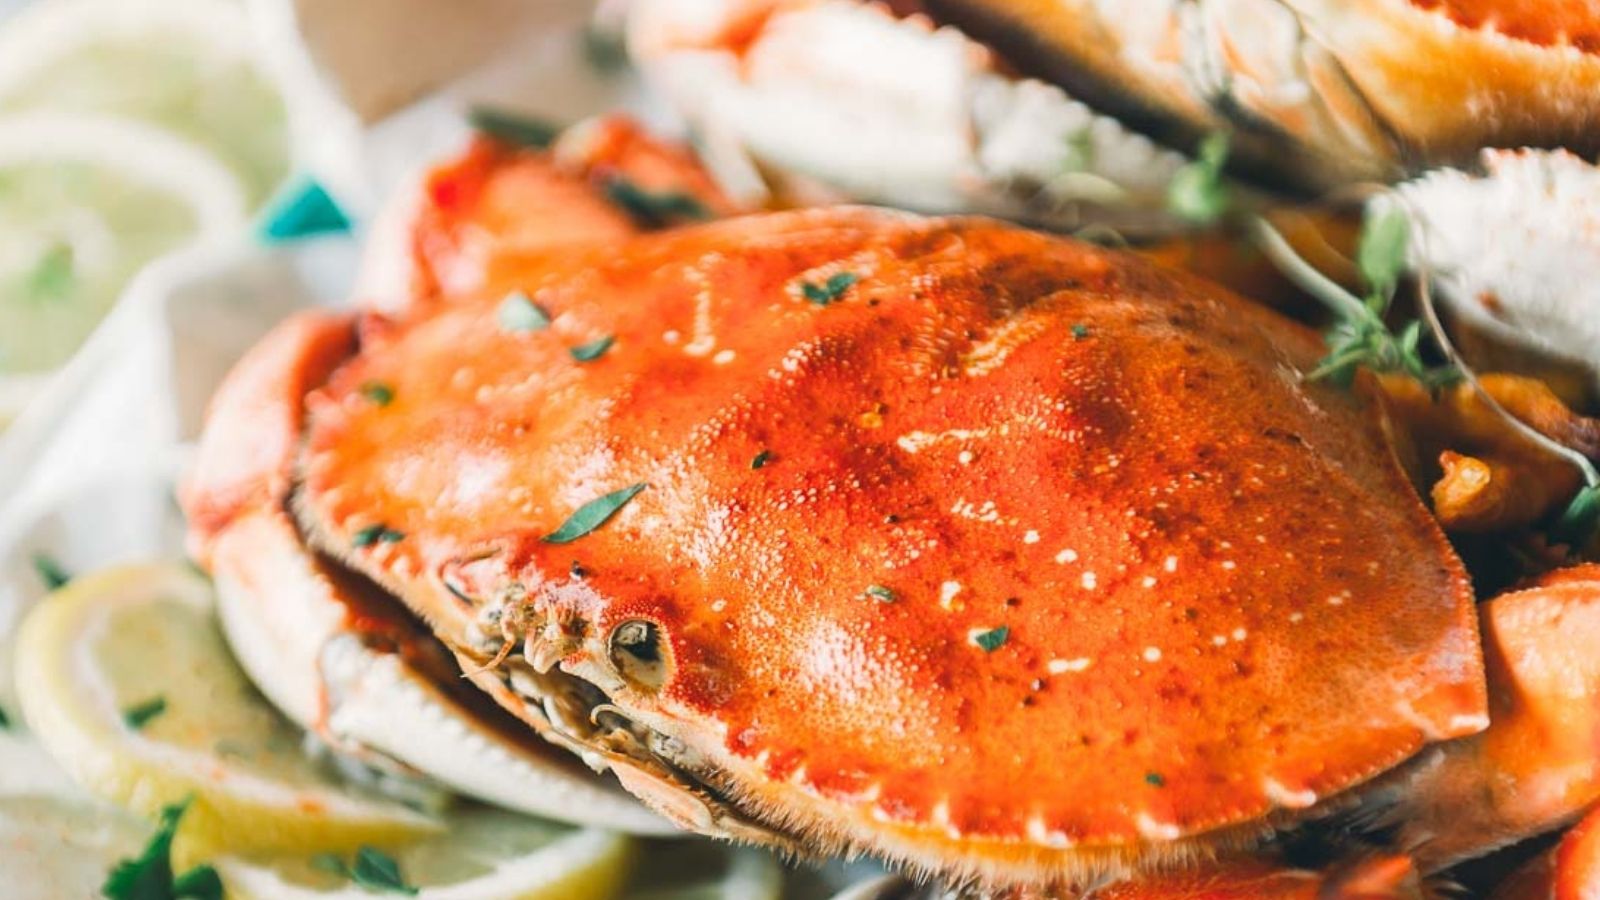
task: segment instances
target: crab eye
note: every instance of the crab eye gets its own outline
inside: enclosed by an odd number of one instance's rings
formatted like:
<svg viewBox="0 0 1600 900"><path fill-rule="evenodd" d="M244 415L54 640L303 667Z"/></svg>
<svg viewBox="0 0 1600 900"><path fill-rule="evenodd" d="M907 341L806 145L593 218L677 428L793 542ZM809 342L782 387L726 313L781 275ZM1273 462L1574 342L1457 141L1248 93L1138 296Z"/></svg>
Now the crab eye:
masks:
<svg viewBox="0 0 1600 900"><path fill-rule="evenodd" d="M619 674L636 687L651 691L658 691L665 683L667 663L664 658L660 632L654 623L643 620L629 620L620 624L612 631L609 642L609 656L612 664Z"/></svg>

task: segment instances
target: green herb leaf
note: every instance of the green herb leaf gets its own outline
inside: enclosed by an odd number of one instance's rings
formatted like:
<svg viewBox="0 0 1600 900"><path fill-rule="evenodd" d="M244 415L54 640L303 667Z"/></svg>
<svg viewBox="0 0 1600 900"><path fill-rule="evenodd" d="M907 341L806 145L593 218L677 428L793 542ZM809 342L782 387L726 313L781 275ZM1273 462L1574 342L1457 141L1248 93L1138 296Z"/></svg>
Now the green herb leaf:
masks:
<svg viewBox="0 0 1600 900"><path fill-rule="evenodd" d="M751 462L751 469L758 470L764 467L771 459L773 454L769 449L763 449L755 455Z"/></svg>
<svg viewBox="0 0 1600 900"><path fill-rule="evenodd" d="M1370 217L1364 222L1357 253L1358 268L1373 295L1387 299L1392 296L1400 275L1405 267L1409 237L1409 221L1403 211L1397 208L1391 208L1380 214Z"/></svg>
<svg viewBox="0 0 1600 900"><path fill-rule="evenodd" d="M193 898L193 900L223 900L223 885L215 869L208 865L197 865L176 878L173 883L173 897L178 898Z"/></svg>
<svg viewBox="0 0 1600 900"><path fill-rule="evenodd" d="M128 727L135 729L141 729L149 722L166 711L167 707L167 700L162 696L157 696L130 707L123 712L123 718Z"/></svg>
<svg viewBox="0 0 1600 900"><path fill-rule="evenodd" d="M9 729L11 724L10 719L8 715L3 708L0 708L0 729Z"/></svg>
<svg viewBox="0 0 1600 900"><path fill-rule="evenodd" d="M601 27L591 24L583 32L583 51L586 62L597 72L607 75L616 73L626 67L629 59L623 37L616 30Z"/></svg>
<svg viewBox="0 0 1600 900"><path fill-rule="evenodd" d="M549 122L523 115L486 107L473 107L468 114L468 120L474 129L509 145L540 149L548 147L560 133L561 128Z"/></svg>
<svg viewBox="0 0 1600 900"><path fill-rule="evenodd" d="M545 309L531 300L526 294L520 291L515 291L508 295L499 306L497 313L498 324L504 330L510 332L527 332L544 330L550 326L551 318Z"/></svg>
<svg viewBox="0 0 1600 900"><path fill-rule="evenodd" d="M1561 514L1551 531L1552 537L1560 542L1575 546L1581 545L1594 535L1600 524L1600 486L1586 486L1579 491Z"/></svg>
<svg viewBox="0 0 1600 900"><path fill-rule="evenodd" d="M71 580L71 575L52 557L43 553L37 553L32 556L31 563L37 575L49 591L55 591L67 585Z"/></svg>
<svg viewBox="0 0 1600 900"><path fill-rule="evenodd" d="M818 306L827 306L836 301L853 285L858 282L859 276L851 272L840 272L831 276L820 284L809 281L803 282L801 288L804 298Z"/></svg>
<svg viewBox="0 0 1600 900"><path fill-rule="evenodd" d="M634 497L649 486L645 483L638 483L604 495L588 502L579 508L554 532L542 538L545 543L566 544L588 534L603 524Z"/></svg>
<svg viewBox="0 0 1600 900"><path fill-rule="evenodd" d="M607 352L614 343L616 337L608 335L594 341L571 348L569 352L574 360L581 363L596 360Z"/></svg>
<svg viewBox="0 0 1600 900"><path fill-rule="evenodd" d="M711 212L696 198L683 191L654 192L645 190L632 182L622 178L612 178L606 185L605 192L609 200L629 213L638 223L647 228L661 228L686 220L699 221L711 218Z"/></svg>
<svg viewBox="0 0 1600 900"><path fill-rule="evenodd" d="M973 632L970 636L971 641L986 652L990 654L1006 643L1009 635L1009 629L1006 625L995 628Z"/></svg>
<svg viewBox="0 0 1600 900"><path fill-rule="evenodd" d="M58 299L66 297L75 283L75 254L72 244L58 241L49 247L27 278L29 292L37 297Z"/></svg>
<svg viewBox="0 0 1600 900"><path fill-rule="evenodd" d="M1233 204L1231 194L1223 176L1230 148L1230 135L1225 132L1214 132L1202 140L1196 158L1177 171L1169 185L1167 198L1169 210L1181 219L1197 225L1210 225L1221 219Z"/></svg>
<svg viewBox="0 0 1600 900"><path fill-rule="evenodd" d="M382 523L367 526L357 531L352 537L351 543L353 548L363 548L371 546L379 542L388 543L394 543L403 540L405 536L403 532L391 529Z"/></svg>
<svg viewBox="0 0 1600 900"><path fill-rule="evenodd" d="M1090 128L1086 127L1067 135L1064 155L1061 162L1061 170L1069 173L1085 171L1093 167L1096 158L1093 137Z"/></svg>
<svg viewBox="0 0 1600 900"><path fill-rule="evenodd" d="M109 900L222 900L221 883L210 866L196 866L175 879L170 860L171 847L179 824L191 801L185 801L161 809L157 830L137 857L120 861L109 874L101 889L102 895Z"/></svg>
<svg viewBox="0 0 1600 900"><path fill-rule="evenodd" d="M1071 332L1075 340L1082 340L1087 338L1091 332L1088 326L1082 323L1076 323L1071 326Z"/></svg>
<svg viewBox="0 0 1600 900"><path fill-rule="evenodd" d="M871 584L865 589L865 593L869 596L883 603L893 603L896 599L896 594L889 588L879 584Z"/></svg>
<svg viewBox="0 0 1600 900"><path fill-rule="evenodd" d="M394 396L394 389L386 383L375 381L367 381L360 386L359 391L362 395L379 407L385 407L392 403Z"/></svg>
<svg viewBox="0 0 1600 900"><path fill-rule="evenodd" d="M362 845L356 852L353 864L348 864L335 854L326 853L313 856L309 862L314 869L343 877L369 892L415 895L420 889L407 883L402 875L398 862L382 851L370 846Z"/></svg>
<svg viewBox="0 0 1600 900"><path fill-rule="evenodd" d="M357 851L354 864L350 869L352 880L359 886L374 891L412 895L417 894L419 889L406 883L395 860L381 851L369 846L362 846Z"/></svg>
<svg viewBox="0 0 1600 900"><path fill-rule="evenodd" d="M1164 787L1166 783L1164 776L1157 772L1147 772L1144 778L1145 782L1150 785L1156 787Z"/></svg>

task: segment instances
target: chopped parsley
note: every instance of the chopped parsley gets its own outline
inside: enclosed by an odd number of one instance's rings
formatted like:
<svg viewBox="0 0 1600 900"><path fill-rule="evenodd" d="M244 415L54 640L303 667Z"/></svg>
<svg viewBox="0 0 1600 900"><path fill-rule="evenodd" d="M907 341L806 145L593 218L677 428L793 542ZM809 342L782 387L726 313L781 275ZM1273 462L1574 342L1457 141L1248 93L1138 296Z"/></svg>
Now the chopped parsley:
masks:
<svg viewBox="0 0 1600 900"><path fill-rule="evenodd" d="M386 383L375 381L369 381L362 384L359 389L360 394L380 407L387 407L394 400L394 389Z"/></svg>
<svg viewBox="0 0 1600 900"><path fill-rule="evenodd" d="M44 298L63 298L70 292L75 282L75 254L71 243L57 242L46 251L28 278L30 291Z"/></svg>
<svg viewBox="0 0 1600 900"><path fill-rule="evenodd" d="M764 467L771 459L773 455L769 449L763 449L756 454L752 460L750 466L751 470L758 470Z"/></svg>
<svg viewBox="0 0 1600 900"><path fill-rule="evenodd" d="M394 543L403 540L405 536L403 532L392 529L381 523L367 526L357 531L353 536L351 542L352 546L356 548L365 548L380 542L387 543Z"/></svg>
<svg viewBox="0 0 1600 900"><path fill-rule="evenodd" d="M100 889L106 900L221 900L223 893L221 881L213 868L206 865L196 866L175 877L171 864L171 847L180 821L191 801L184 801L161 809L157 831L137 857L120 861Z"/></svg>
<svg viewBox="0 0 1600 900"><path fill-rule="evenodd" d="M808 280L801 285L801 292L805 299L819 306L826 306L835 302L853 285L859 281L859 276L851 272L841 272L833 275L820 284Z"/></svg>
<svg viewBox="0 0 1600 900"><path fill-rule="evenodd" d="M889 588L879 584L871 584L865 590L865 594L883 603L893 603L896 599L896 594Z"/></svg>
<svg viewBox="0 0 1600 900"><path fill-rule="evenodd" d="M570 348L569 352L574 360L581 363L595 360L602 356L611 348L615 341L615 336L608 335L594 341Z"/></svg>
<svg viewBox="0 0 1600 900"><path fill-rule="evenodd" d="M1195 159L1179 170L1169 184L1167 197L1168 209L1179 218L1196 225L1211 225L1220 220L1229 210L1232 204L1232 197L1223 176L1230 149L1230 135L1225 132L1215 132L1206 136L1200 144Z"/></svg>
<svg viewBox="0 0 1600 900"><path fill-rule="evenodd" d="M124 722L132 729L141 729L152 720L164 713L167 708L167 702L164 696L156 696L126 709L123 713Z"/></svg>
<svg viewBox="0 0 1600 900"><path fill-rule="evenodd" d="M614 29L592 24L583 32L583 54L586 62L597 72L603 75L613 74L625 68L629 59L623 37Z"/></svg>
<svg viewBox="0 0 1600 900"><path fill-rule="evenodd" d="M67 585L71 580L72 575L52 557L44 553L35 553L30 560L35 572L48 590L55 591Z"/></svg>
<svg viewBox="0 0 1600 900"><path fill-rule="evenodd" d="M507 144L538 149L548 147L560 133L560 127L539 119L486 107L475 107L468 112L468 120L474 129Z"/></svg>
<svg viewBox="0 0 1600 900"><path fill-rule="evenodd" d="M350 864L335 854L319 854L311 859L311 865L319 870L344 877L356 885L370 892L415 895L420 892L418 888L406 882L395 859L382 851L370 846L360 846Z"/></svg>
<svg viewBox="0 0 1600 900"><path fill-rule="evenodd" d="M507 332L527 332L543 330L550 326L551 318L546 310L521 291L514 291L503 300L497 311L497 320L500 327Z"/></svg>
<svg viewBox="0 0 1600 900"><path fill-rule="evenodd" d="M1071 327L1071 332L1075 340L1085 340L1090 334L1090 330L1088 326L1082 323L1074 323Z"/></svg>
<svg viewBox="0 0 1600 900"><path fill-rule="evenodd" d="M0 708L0 730L9 729L11 724L9 717L3 708Z"/></svg>
<svg viewBox="0 0 1600 900"><path fill-rule="evenodd" d="M991 629L974 631L970 637L971 641L986 652L990 654L1005 644L1009 635L1009 629L1006 625Z"/></svg>
<svg viewBox="0 0 1600 900"><path fill-rule="evenodd" d="M659 228L685 221L702 221L712 218L711 212L695 197L685 191L649 191L626 179L618 177L606 182L605 193L610 201L624 210L642 226L648 228Z"/></svg>
<svg viewBox="0 0 1600 900"><path fill-rule="evenodd" d="M556 530L540 539L545 543L560 544L569 543L590 533L603 524L639 493L647 487L647 483L637 483L601 496L582 505Z"/></svg>
<svg viewBox="0 0 1600 900"><path fill-rule="evenodd" d="M1148 785L1159 788L1164 787L1166 783L1165 778L1159 773L1154 771L1145 773L1144 780Z"/></svg>

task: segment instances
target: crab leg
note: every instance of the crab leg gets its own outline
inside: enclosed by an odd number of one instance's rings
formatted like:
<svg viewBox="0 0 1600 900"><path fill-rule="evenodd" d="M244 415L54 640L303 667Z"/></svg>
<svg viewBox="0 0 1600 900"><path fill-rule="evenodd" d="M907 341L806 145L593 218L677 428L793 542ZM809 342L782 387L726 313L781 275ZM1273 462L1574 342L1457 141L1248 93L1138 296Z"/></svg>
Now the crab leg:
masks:
<svg viewBox="0 0 1600 900"><path fill-rule="evenodd" d="M1600 565L1589 564L1551 573L1522 589L1497 597L1482 606L1482 629L1491 707L1491 726L1480 734L1441 745L1435 762L1421 766L1402 792L1410 798L1400 808L1403 845L1412 847L1424 871L1432 871L1570 823L1600 798L1600 653Z"/></svg>
<svg viewBox="0 0 1600 900"><path fill-rule="evenodd" d="M1493 900L1532 900L1537 897L1552 900L1593 900L1600 895L1600 810L1595 810L1566 834L1558 844L1519 869L1496 889L1492 896Z"/></svg>

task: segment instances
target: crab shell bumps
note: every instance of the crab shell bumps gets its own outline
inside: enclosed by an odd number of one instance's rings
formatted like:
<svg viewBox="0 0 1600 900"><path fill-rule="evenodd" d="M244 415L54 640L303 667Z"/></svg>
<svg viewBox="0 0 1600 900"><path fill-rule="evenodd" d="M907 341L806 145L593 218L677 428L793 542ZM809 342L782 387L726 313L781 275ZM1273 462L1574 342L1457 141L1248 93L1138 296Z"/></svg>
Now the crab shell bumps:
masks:
<svg viewBox="0 0 1600 900"><path fill-rule="evenodd" d="M991 223L840 208L742 218L558 252L486 252L476 288L390 317L362 318L358 349L306 395L291 506L311 544L385 587L430 624L484 688L546 738L606 767L661 812L696 830L810 850L864 849L916 869L997 884L1049 884L1150 867L1252 841L1271 828L1340 803L1430 742L1476 732L1486 724L1482 662L1466 576L1394 461L1380 423L1358 398L1298 377L1321 353L1314 334L1216 289L1115 253ZM507 326L506 297L544 309L550 322Z"/></svg>

